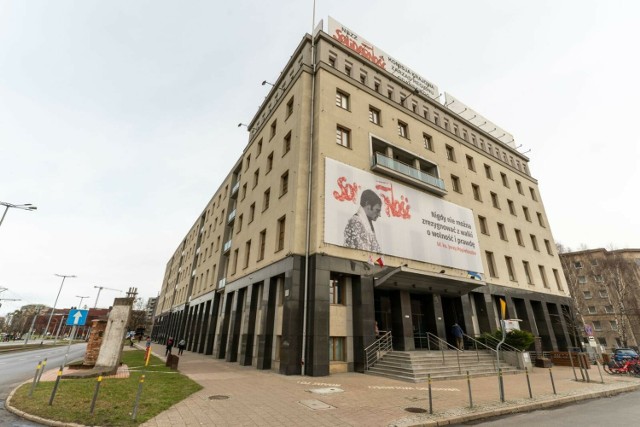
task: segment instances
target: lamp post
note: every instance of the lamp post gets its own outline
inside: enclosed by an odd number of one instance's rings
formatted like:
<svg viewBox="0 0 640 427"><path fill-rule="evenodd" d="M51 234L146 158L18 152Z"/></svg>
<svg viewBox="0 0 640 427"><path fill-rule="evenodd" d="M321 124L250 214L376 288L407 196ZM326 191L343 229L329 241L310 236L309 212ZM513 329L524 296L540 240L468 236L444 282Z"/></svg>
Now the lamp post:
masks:
<svg viewBox="0 0 640 427"><path fill-rule="evenodd" d="M0 219L0 227L9 209L10 208L14 208L32 211L37 209L37 207L32 205L33 204L18 204L18 205L6 202L4 202L0 201L0 206L4 206L6 208L5 209L1 218Z"/></svg>
<svg viewBox="0 0 640 427"><path fill-rule="evenodd" d="M75 297L80 298L80 302L78 306L78 309L82 309L82 303L83 299L86 299L90 297L88 296L77 296Z"/></svg>
<svg viewBox="0 0 640 427"><path fill-rule="evenodd" d="M57 304L58 299L62 289L64 282L66 278L75 278L78 276L72 275L65 275L55 274L55 276L62 277L62 281L56 298L48 320L47 325L44 332L46 337L51 320ZM41 341L41 345L43 343L44 339Z"/></svg>

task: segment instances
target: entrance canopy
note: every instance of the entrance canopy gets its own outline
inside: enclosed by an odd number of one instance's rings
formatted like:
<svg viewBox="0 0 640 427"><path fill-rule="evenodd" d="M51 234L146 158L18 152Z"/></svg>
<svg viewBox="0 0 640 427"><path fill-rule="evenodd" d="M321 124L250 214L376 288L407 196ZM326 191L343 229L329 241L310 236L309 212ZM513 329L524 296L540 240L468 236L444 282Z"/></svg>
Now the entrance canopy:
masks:
<svg viewBox="0 0 640 427"><path fill-rule="evenodd" d="M403 265L398 267L381 271L374 276L374 288L393 290L405 290L413 292L460 295L465 294L474 289L486 285L485 281L475 279L456 276L452 276L445 274L446 269L439 273L413 269Z"/></svg>

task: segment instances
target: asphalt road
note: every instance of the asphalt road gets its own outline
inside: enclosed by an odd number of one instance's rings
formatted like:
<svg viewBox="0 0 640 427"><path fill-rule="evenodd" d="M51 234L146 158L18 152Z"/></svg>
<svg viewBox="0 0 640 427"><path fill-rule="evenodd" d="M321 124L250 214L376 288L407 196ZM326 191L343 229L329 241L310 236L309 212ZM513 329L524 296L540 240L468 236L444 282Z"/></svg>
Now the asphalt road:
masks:
<svg viewBox="0 0 640 427"><path fill-rule="evenodd" d="M464 424L468 425L476 425L498 427L516 426L521 427L564 427L571 426L590 427L613 426L628 426L637 425L640 418L640 390L607 398L602 398L589 400L567 406L504 417L490 421Z"/></svg>
<svg viewBox="0 0 640 427"><path fill-rule="evenodd" d="M4 402L11 390L24 381L28 379L33 378L38 362L47 357L46 370L54 369L62 364L68 349L68 346L60 347L53 347L45 346L39 349L0 354L0 426L7 427L25 427L40 426L40 424L30 422L15 416L6 410L4 406ZM80 344L74 344L70 347L67 361L77 360L83 357L86 346L85 342Z"/></svg>

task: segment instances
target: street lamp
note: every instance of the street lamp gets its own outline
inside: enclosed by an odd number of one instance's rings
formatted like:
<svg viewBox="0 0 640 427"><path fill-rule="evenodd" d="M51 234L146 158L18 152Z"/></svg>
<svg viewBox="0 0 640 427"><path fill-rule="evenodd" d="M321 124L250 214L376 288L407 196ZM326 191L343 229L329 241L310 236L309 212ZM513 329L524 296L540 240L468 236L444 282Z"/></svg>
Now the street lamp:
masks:
<svg viewBox="0 0 640 427"><path fill-rule="evenodd" d="M82 309L82 303L83 299L86 299L90 297L88 296L77 296L75 297L80 298L80 302L78 306L78 309Z"/></svg>
<svg viewBox="0 0 640 427"><path fill-rule="evenodd" d="M6 202L4 202L0 201L0 206L5 206L5 209L3 214L1 218L0 219L0 227L9 209L10 208L14 208L32 211L37 209L37 207L32 205L33 204L20 204L18 205Z"/></svg>
<svg viewBox="0 0 640 427"><path fill-rule="evenodd" d="M44 332L46 337L51 320L57 304L58 299L62 289L65 279L69 277L70 278L75 278L78 276L72 275L65 275L55 274L55 276L62 277L62 281L56 298L48 320L47 325ZM41 344L43 343L44 339L42 339Z"/></svg>

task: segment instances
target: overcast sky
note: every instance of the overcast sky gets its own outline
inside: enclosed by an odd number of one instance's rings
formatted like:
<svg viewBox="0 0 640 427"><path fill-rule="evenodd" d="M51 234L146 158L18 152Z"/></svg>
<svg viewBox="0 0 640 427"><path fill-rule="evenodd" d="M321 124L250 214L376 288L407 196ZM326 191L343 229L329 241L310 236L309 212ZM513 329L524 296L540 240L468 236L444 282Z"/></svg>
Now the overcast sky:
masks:
<svg viewBox="0 0 640 427"><path fill-rule="evenodd" d="M159 294L166 263L246 145L248 134L236 124L250 121L270 88L259 85L264 80L274 81L305 33L312 30L312 1L18 1L0 0L0 202L36 204L35 213L11 209L0 229L0 287L9 288L0 298L16 298L19 302L2 301L0 316L25 304L53 304L61 281L54 273L78 276L65 282L57 307L78 306L80 296L88 296L82 303L94 307L98 286L124 290L136 286L144 299ZM510 133L531 159L530 170L538 182L555 239L569 247L640 247L638 106L640 69L640 3L628 1L401 1L317 1L316 20L330 15ZM109 306L120 293L103 289L98 306Z"/></svg>

